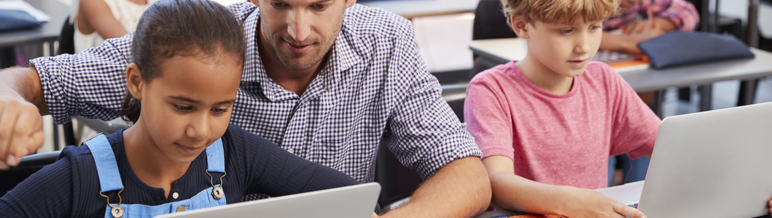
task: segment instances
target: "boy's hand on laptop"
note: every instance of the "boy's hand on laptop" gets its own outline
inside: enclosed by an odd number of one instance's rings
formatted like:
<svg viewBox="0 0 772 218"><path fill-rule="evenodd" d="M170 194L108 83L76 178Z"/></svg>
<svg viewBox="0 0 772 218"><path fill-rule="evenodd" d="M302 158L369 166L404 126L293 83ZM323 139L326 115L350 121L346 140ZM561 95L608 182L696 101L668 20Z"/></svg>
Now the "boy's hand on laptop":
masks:
<svg viewBox="0 0 772 218"><path fill-rule="evenodd" d="M646 216L640 211L634 208L628 206L620 202L605 196L597 191L588 189L572 188L567 199L565 216L572 218L602 218L606 217L623 218L626 216L633 218L645 218Z"/></svg>
<svg viewBox="0 0 772 218"><path fill-rule="evenodd" d="M18 166L20 158L34 152L43 145L44 140L44 136L42 128L42 119L37 107L33 104L22 99L4 96L0 97L0 170L6 170L11 166Z"/></svg>

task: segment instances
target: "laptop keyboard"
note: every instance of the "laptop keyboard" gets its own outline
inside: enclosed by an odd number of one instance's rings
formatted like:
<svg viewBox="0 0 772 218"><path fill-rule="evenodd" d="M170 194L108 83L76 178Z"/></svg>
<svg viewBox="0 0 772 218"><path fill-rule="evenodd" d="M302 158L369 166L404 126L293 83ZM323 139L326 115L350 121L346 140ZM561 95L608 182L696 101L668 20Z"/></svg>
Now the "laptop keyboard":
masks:
<svg viewBox="0 0 772 218"><path fill-rule="evenodd" d="M627 205L629 206L637 209L638 207L638 203L633 204Z"/></svg>

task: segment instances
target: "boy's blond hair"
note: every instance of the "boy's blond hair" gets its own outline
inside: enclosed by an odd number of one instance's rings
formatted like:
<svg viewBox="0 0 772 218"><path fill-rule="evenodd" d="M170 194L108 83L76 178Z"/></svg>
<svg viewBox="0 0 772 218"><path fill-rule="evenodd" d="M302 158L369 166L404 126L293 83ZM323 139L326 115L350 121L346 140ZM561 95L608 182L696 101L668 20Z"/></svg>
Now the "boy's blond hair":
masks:
<svg viewBox="0 0 772 218"><path fill-rule="evenodd" d="M527 21L531 21L535 20L547 23L552 23L563 22L572 23L578 18L582 17L585 22L592 22L604 20L617 14L619 0L501 0L503 10L507 18L508 24L512 15L520 17Z"/></svg>

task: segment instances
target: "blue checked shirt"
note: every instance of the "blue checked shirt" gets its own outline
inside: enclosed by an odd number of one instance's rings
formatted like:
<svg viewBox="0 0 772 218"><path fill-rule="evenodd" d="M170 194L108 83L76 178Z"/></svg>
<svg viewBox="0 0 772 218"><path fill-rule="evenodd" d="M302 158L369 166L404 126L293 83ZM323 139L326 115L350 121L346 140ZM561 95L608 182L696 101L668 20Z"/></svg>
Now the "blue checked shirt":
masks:
<svg viewBox="0 0 772 218"><path fill-rule="evenodd" d="M249 2L229 6L236 17L243 24L248 46L239 90L230 122L271 141L295 155L340 171L361 182L373 182L376 155L381 138L385 139L388 147L404 165L414 169L426 180L443 166L453 160L470 156L481 156L481 152L470 135L441 96L441 89L437 79L428 73L423 61L417 53L412 26L408 20L379 8L371 8L356 4L345 11L344 21L332 49L329 62L312 82L302 96L284 89L267 76L257 48L256 34L259 9ZM125 69L132 61L131 44L133 33L120 38L110 39L99 47L91 48L78 54L38 58L31 61L38 70L48 108L57 123L66 123L74 116L108 120L118 117L125 91Z"/></svg>

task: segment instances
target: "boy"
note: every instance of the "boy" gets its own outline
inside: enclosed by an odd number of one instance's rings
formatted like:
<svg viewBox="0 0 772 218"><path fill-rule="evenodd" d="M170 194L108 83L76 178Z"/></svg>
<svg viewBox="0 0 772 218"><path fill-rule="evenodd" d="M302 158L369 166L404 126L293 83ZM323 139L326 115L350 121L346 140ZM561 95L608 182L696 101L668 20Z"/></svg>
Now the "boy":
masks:
<svg viewBox="0 0 772 218"><path fill-rule="evenodd" d="M592 190L607 187L607 169L609 156L626 153L635 158L651 154L660 122L659 118L639 99L631 87L610 67L602 62L590 62L601 44L603 20L614 15L618 2L614 0L502 0L503 6L511 27L517 35L527 40L528 50L525 59L494 67L477 75L469 84L465 106L468 128L483 153L483 162L489 174L493 193L492 204L496 207L533 213L565 215L572 218L589 217L620 217L624 215L636 218L645 217L643 213Z"/></svg>
<svg viewBox="0 0 772 218"><path fill-rule="evenodd" d="M603 22L604 30L612 30L621 29L624 34L613 34L609 32L604 32L600 47L603 50L618 50L635 53L640 53L637 44L668 32L676 30L685 31L693 31L696 27L699 21L699 14L695 8L691 3L684 0L620 0L620 9L624 12ZM654 18L653 26L650 20L649 11ZM640 19L645 16L647 19Z"/></svg>

